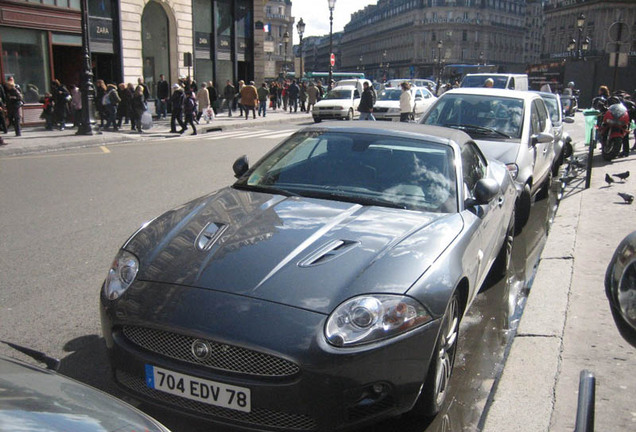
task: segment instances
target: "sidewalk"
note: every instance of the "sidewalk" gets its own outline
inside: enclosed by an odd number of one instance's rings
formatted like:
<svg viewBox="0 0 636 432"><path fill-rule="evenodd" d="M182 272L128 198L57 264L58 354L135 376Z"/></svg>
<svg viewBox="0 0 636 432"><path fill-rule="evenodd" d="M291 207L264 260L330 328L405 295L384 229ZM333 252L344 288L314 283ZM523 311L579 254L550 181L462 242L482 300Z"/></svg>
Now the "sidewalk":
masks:
<svg viewBox="0 0 636 432"><path fill-rule="evenodd" d="M613 319L604 289L605 272L614 251L622 239L636 229L636 205L626 205L616 192L636 193L636 153L609 163L603 162L598 149L594 153L591 187L585 190L585 169L578 169L576 177L569 182L552 226L502 375L498 383L482 431L487 432L513 431L524 432L573 432L575 424L580 370L587 369L596 376L595 423L597 431L636 431L636 411L633 400L636 395L636 348L621 335ZM577 144L576 157L587 160L587 148L583 145L584 121L582 114L577 112L576 123L565 126ZM603 176L631 170L635 174L623 183L619 181L608 187Z"/></svg>
<svg viewBox="0 0 636 432"><path fill-rule="evenodd" d="M93 128L93 135L76 135L76 129L67 128L63 131L58 130L46 131L44 126L22 127L22 136L16 137L13 129L9 127L9 133L1 135L6 145L0 146L0 157L61 150L72 148L90 147L125 142L164 138L174 138L190 135L192 131L189 127L183 135L170 132L170 116L166 119L155 120L153 127L140 134L130 130L130 125L125 125L117 132L110 130L100 132L97 128ZM304 122L313 123L312 115L302 112L290 113L281 109L274 110L268 109L265 117L257 116L254 120L251 115L247 121L244 116L239 116L239 110L235 111L232 117L228 117L225 111L208 124L203 121L197 126L198 135L203 136L207 133L238 128L261 126L292 122ZM176 130L180 130L178 124Z"/></svg>

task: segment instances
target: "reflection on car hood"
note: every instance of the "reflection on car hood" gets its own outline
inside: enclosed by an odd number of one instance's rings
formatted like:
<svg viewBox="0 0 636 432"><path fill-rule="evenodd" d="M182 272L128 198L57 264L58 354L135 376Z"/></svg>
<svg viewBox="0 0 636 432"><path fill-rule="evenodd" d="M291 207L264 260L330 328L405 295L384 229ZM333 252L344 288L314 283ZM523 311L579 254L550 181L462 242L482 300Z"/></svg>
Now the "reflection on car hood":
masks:
<svg viewBox="0 0 636 432"><path fill-rule="evenodd" d="M274 195L225 188L215 194L201 198L163 215L139 231L124 247L140 258L139 280L192 286L243 295L327 313L341 301L354 295L367 292L404 293L458 235L464 226L460 214L437 214L355 204L336 201Z"/></svg>
<svg viewBox="0 0 636 432"><path fill-rule="evenodd" d="M508 140L488 140L476 139L475 141L488 159L495 159L505 164L516 163L521 146L519 142Z"/></svg>
<svg viewBox="0 0 636 432"><path fill-rule="evenodd" d="M107 394L53 372L0 356L0 431L41 432L66 432L70 431L87 432L130 432L137 431L160 432L169 432L166 428L131 406Z"/></svg>

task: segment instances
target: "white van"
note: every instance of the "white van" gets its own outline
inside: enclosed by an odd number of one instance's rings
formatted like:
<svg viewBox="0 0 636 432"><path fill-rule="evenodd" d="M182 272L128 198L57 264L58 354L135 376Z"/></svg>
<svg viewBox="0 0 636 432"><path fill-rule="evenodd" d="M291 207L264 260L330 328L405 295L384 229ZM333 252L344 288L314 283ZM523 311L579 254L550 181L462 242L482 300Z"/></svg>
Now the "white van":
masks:
<svg viewBox="0 0 636 432"><path fill-rule="evenodd" d="M364 89L363 86L363 82L367 82L372 89L373 85L371 81L367 79L357 78L355 79L346 79L338 81L335 83L334 87L349 86L356 86L361 95Z"/></svg>
<svg viewBox="0 0 636 432"><path fill-rule="evenodd" d="M496 88L527 91L529 87L528 84L528 78L527 74L488 73L474 73L474 74L466 74L461 83L460 87L485 87L485 81L490 77L494 82L493 88Z"/></svg>

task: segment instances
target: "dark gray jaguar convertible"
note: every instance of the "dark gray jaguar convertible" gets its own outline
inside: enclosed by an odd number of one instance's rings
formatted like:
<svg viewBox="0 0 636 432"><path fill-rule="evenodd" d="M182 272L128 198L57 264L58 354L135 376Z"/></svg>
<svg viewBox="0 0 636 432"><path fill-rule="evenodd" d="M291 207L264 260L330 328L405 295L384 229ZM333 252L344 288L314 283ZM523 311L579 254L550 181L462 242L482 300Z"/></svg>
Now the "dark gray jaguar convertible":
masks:
<svg viewBox="0 0 636 432"><path fill-rule="evenodd" d="M459 323L488 274L506 274L513 242L515 189L505 165L486 159L470 137L461 131L417 124L358 122L344 126L332 125L307 127L291 136L251 167L244 156L235 162L236 183L166 213L141 227L118 251L101 291L102 326L116 382L135 398L207 420L249 430L292 431L335 431L410 411L417 415L435 415L445 402L457 347Z"/></svg>

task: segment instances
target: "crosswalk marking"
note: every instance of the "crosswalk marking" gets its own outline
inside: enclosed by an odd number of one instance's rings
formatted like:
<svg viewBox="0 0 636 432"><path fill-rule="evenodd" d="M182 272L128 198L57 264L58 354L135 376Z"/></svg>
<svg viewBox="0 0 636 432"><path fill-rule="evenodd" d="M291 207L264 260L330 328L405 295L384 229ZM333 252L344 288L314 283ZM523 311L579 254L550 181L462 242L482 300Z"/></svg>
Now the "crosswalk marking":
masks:
<svg viewBox="0 0 636 432"><path fill-rule="evenodd" d="M235 139L233 138L250 138L255 137L267 139L272 139L286 137L298 129L276 130L267 130L261 130L217 132L206 134L205 139L208 140Z"/></svg>

